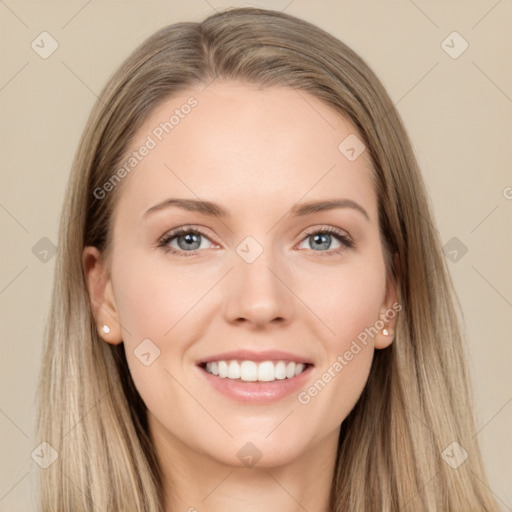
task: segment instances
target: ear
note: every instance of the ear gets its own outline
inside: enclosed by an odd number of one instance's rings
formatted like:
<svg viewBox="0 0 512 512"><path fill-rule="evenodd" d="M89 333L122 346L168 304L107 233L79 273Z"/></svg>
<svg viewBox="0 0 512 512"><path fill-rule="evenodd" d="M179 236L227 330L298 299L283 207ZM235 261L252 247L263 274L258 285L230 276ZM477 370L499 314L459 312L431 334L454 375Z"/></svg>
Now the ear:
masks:
<svg viewBox="0 0 512 512"><path fill-rule="evenodd" d="M86 246L82 254L82 262L85 274L91 306L97 326L98 333L103 340L111 344L116 345L122 342L122 333L112 287L112 282L101 253L96 247L90 246Z"/></svg>
<svg viewBox="0 0 512 512"><path fill-rule="evenodd" d="M379 313L379 318L380 322L378 324L380 328L374 339L374 343L375 349L381 349L389 347L395 338L395 329L398 312L402 309L402 305L398 301L398 294L399 278L395 279L391 274L387 280L385 297ZM394 257L395 266L397 270L397 276L400 276L400 268L398 254L395 252Z"/></svg>

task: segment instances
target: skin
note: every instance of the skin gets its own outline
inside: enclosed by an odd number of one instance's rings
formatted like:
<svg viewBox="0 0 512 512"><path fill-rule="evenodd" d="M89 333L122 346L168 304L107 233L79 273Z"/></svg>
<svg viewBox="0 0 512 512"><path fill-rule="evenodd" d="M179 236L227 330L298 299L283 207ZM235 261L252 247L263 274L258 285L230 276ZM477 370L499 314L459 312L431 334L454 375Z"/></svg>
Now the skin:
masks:
<svg viewBox="0 0 512 512"><path fill-rule="evenodd" d="M377 334L309 403L300 404L296 393L269 404L239 403L219 393L201 377L195 361L210 355L239 348L288 350L311 358L315 365L303 390L319 379L365 328L372 326L397 301L396 284L387 279L378 225L377 200L371 179L371 168L366 151L351 162L337 149L342 139L358 131L338 113L309 94L282 87L260 89L251 85L216 81L208 87L191 89L163 102L140 129L129 151L140 147L154 128L193 95L199 104L125 177L113 220L113 254L107 262L93 246L84 249L83 262L100 335L106 343L123 343L133 380L148 409L150 429L164 475L167 510L230 511L297 510L299 505L309 511L327 511L340 425L356 403L366 383L375 349L386 348L393 337ZM200 226L205 234L194 256L178 256L157 246L160 238L172 229L189 225ZM232 216L224 219L173 207L143 217L145 210L170 197L210 200L227 209ZM354 200L368 213L369 220L353 208L337 208L294 218L286 213L298 202L343 198ZM343 230L356 244L350 249L327 233L327 248L306 235L306 229L333 227ZM147 337L160 349L160 356L147 367L134 356L134 350ZM240 257L235 249L247 236L251 235L264 251L252 264ZM254 467L246 467L236 454L249 441L263 454ZM186 244L175 239L167 244L184 253ZM101 329L105 323L112 329L107 335ZM386 326L393 329L396 316Z"/></svg>

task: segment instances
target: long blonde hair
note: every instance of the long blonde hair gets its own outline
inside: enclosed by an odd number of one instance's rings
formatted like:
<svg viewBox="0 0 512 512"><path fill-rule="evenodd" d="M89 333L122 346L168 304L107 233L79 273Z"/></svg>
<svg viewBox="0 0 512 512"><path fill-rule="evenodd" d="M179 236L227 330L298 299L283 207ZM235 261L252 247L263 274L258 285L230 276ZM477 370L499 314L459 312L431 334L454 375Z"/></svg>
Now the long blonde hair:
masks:
<svg viewBox="0 0 512 512"><path fill-rule="evenodd" d="M162 478L148 430L146 408L133 383L121 345L112 347L99 337L88 294L82 262L83 247L92 245L107 253L111 248L111 218L121 186L100 200L92 192L111 178L139 127L160 102L192 86L223 78L263 86L284 85L312 94L340 113L358 128L371 158L378 197L380 230L385 249L388 274L398 277L401 311L393 344L375 353L368 382L356 406L342 423L331 495L331 510L339 512L398 511L498 511L497 506L489 490L476 440L471 395L455 295L419 169L403 124L385 89L366 63L343 43L312 24L282 13L254 8L236 8L216 14L199 23L179 23L162 28L138 47L112 76L91 113L74 160L61 216L51 310L45 333L45 345L39 392L38 441L48 443L59 453L56 461L41 473L41 512L74 511L162 512ZM470 455L468 459L455 469L442 456L454 441ZM397 253L398 263L390 256Z"/></svg>

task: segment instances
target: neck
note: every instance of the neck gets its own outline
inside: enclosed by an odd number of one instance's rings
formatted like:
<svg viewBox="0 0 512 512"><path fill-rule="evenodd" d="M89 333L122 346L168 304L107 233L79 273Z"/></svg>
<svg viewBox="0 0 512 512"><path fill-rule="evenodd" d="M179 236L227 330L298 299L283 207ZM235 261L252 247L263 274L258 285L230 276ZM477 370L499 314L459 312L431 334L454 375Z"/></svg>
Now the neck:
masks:
<svg viewBox="0 0 512 512"><path fill-rule="evenodd" d="M254 467L241 467L224 463L202 453L198 453L168 432L152 427L151 432L162 474L165 500L164 507L165 512L217 512L221 510L225 512L267 512L272 509L282 512L296 512L301 509L310 512L328 512L331 487L334 471L339 432L339 428L307 451L300 453L296 458L278 466L265 467L263 458Z"/></svg>

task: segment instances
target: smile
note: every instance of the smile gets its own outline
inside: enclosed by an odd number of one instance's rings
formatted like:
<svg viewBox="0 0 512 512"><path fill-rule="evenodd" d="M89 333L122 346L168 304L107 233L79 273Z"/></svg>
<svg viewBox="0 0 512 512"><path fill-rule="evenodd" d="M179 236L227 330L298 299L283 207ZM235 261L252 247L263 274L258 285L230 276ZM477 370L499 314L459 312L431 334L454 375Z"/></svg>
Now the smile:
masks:
<svg viewBox="0 0 512 512"><path fill-rule="evenodd" d="M218 377L249 382L271 382L277 380L291 379L301 374L307 368L307 364L293 362L279 361L268 361L257 362L249 360L240 361L236 360L222 360L218 361L212 361L205 363L204 368L207 372Z"/></svg>

